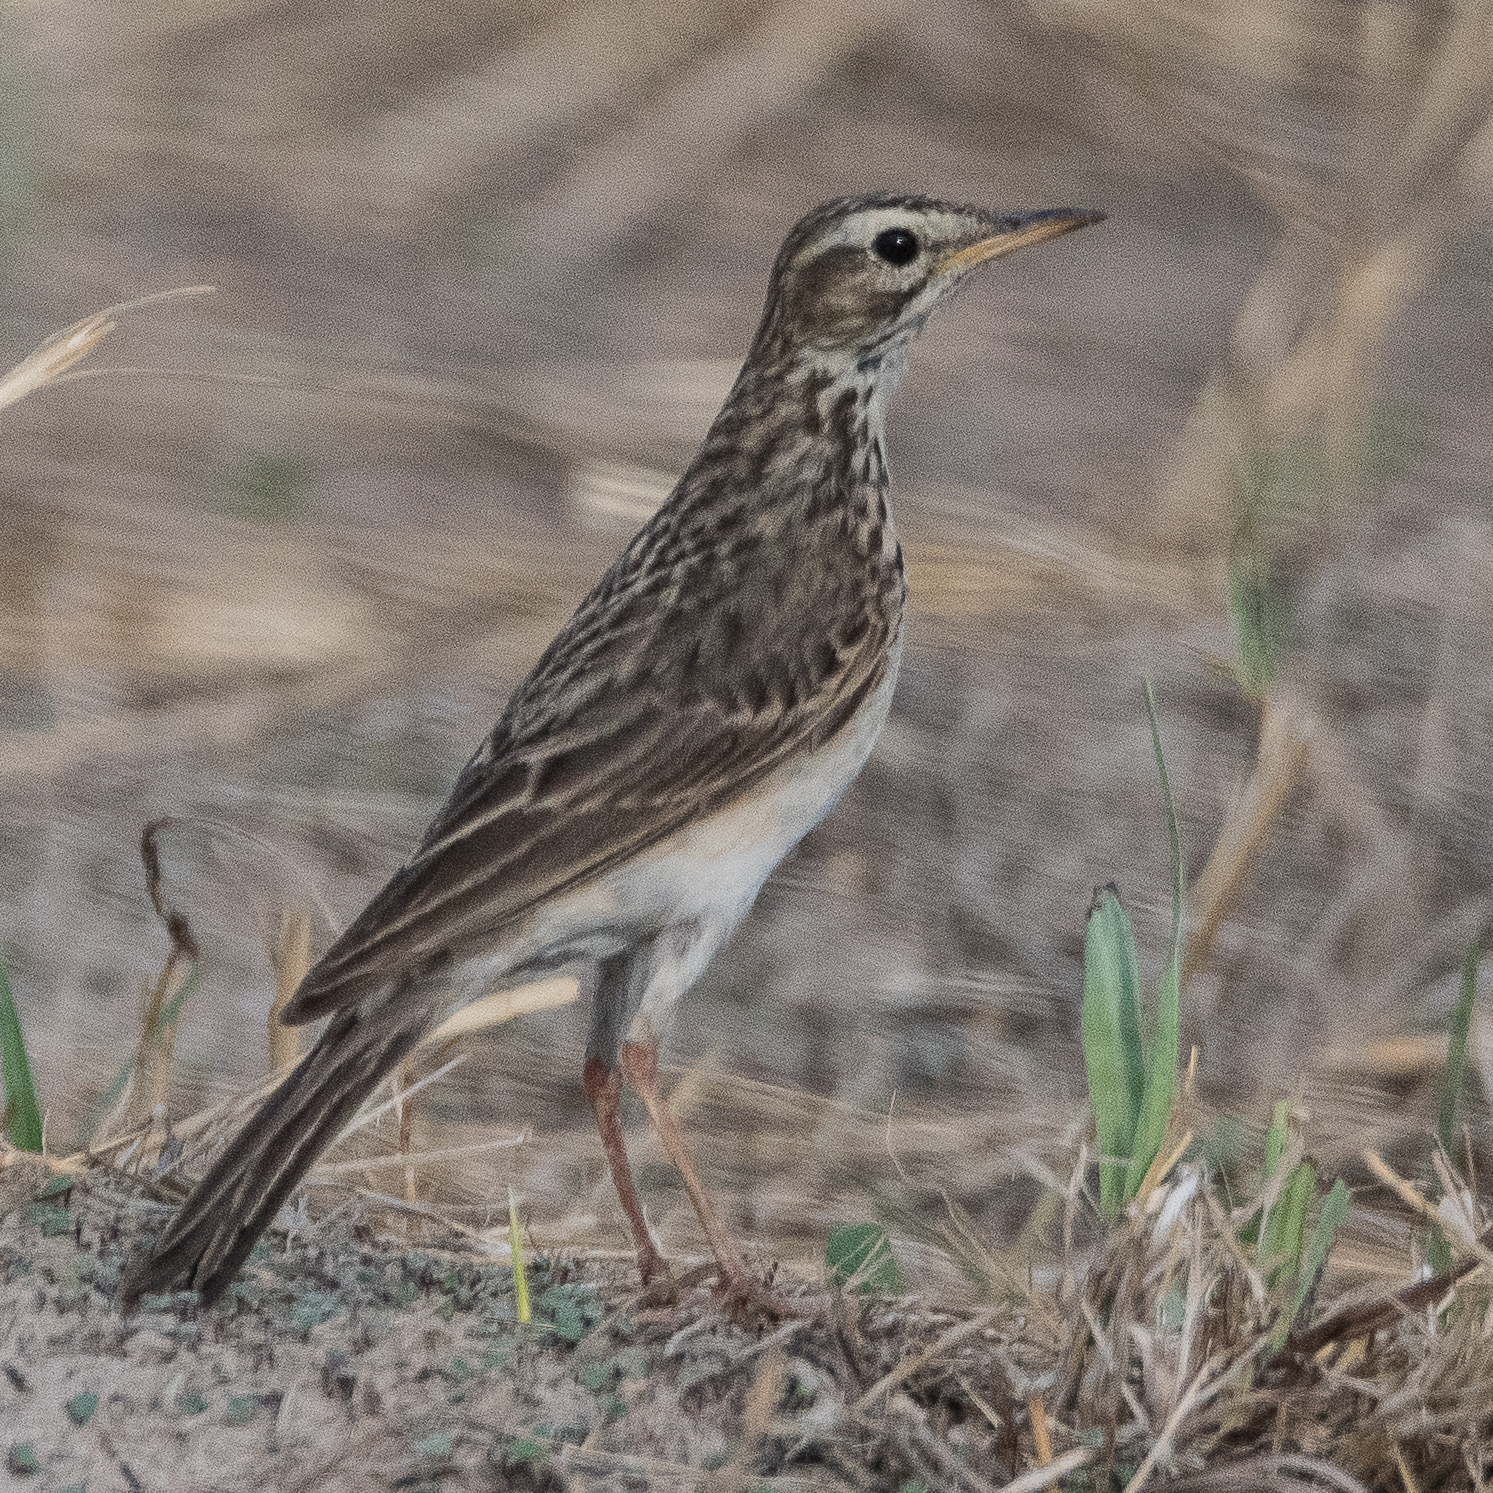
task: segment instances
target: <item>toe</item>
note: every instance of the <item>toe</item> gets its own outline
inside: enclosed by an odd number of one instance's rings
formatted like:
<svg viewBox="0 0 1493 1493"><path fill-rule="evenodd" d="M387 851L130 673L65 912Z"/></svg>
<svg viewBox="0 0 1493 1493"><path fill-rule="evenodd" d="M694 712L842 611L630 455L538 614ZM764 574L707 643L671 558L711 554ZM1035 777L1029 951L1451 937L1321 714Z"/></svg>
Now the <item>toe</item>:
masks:
<svg viewBox="0 0 1493 1493"><path fill-rule="evenodd" d="M786 1300L767 1284L748 1273L723 1273L719 1277L716 1289L726 1311L733 1321L744 1326L765 1320L776 1322L804 1314L801 1306Z"/></svg>

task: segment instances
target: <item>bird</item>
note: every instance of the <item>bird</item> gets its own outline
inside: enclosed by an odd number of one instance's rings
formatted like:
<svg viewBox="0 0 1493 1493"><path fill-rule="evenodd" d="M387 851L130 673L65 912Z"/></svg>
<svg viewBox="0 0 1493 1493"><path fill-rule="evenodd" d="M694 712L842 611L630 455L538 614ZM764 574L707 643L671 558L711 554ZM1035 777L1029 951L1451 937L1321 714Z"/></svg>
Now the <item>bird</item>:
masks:
<svg viewBox="0 0 1493 1493"><path fill-rule="evenodd" d="M659 1084L657 1052L677 1005L748 910L772 870L828 812L863 767L887 718L901 658L907 588L885 453L885 410L929 315L977 266L1103 220L1093 209L996 212L922 196L875 193L838 198L812 209L789 230L770 270L764 310L739 375L698 451L670 495L597 582L512 695L412 854L306 975L281 1017L291 1025L327 1021L317 1043L221 1152L156 1239L127 1264L119 1295L125 1311L183 1278L211 1306L321 1153L428 1030L465 1001L564 969L577 970L590 992L590 1025L581 1073L645 1287L666 1289L672 1278L633 1184L620 1114L624 1083L635 1091L682 1178L712 1253L716 1288L734 1308L776 1308L771 1287L753 1273L707 1193Z"/></svg>

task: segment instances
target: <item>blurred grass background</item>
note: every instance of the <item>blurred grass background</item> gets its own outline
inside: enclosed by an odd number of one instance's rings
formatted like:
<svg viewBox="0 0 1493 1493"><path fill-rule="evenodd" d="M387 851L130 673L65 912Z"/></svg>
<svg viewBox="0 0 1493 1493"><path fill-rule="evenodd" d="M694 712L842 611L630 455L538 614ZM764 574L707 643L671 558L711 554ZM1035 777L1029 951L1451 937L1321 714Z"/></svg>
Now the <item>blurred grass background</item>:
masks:
<svg viewBox="0 0 1493 1493"><path fill-rule="evenodd" d="M201 944L201 982L182 1012L168 1102L179 1115L262 1075L283 920L307 910L314 953L401 860L515 681L682 467L733 378L782 232L823 197L886 186L1005 206L1098 205L1104 228L986 274L928 331L892 417L890 443L914 597L907 657L891 725L862 781L790 862L684 1009L669 1056L691 1069L680 1095L738 1227L787 1249L866 1211L865 1190L921 1206L947 1195L991 1226L1024 1216L1036 1184L1005 1179L1073 1138L1084 1087L1078 1028L1084 914L1096 883L1119 880L1144 952L1165 946L1171 884L1139 677L1156 682L1197 925L1217 913L1182 1010L1206 1103L1223 1112L1301 1086L1325 1143L1423 1154L1461 954L1493 908L1493 531L1488 524L1493 326L1493 26L1488 5L1025 0L530 5L63 4L0 8L0 365L91 310L175 285L216 284L216 296L137 311L74 377L0 414L0 930L56 1148L92 1131L167 953L137 857L141 825L164 813L163 881ZM505 1026L415 1111L450 1146L471 1126L533 1127L533 1140L439 1180L483 1209L520 1185L538 1239L624 1240L579 1082L584 1010L567 1007ZM665 1245L694 1239L686 1199L666 1168L642 1167ZM1493 1082L1493 1035L1477 1018L1473 1070Z"/></svg>

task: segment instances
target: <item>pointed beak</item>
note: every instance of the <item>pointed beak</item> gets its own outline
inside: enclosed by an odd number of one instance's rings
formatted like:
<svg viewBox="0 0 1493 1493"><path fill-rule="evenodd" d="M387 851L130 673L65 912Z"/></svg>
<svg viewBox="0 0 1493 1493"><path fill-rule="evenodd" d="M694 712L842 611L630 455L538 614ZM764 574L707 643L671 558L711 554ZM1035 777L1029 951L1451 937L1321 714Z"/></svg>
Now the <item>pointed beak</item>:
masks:
<svg viewBox="0 0 1493 1493"><path fill-rule="evenodd" d="M1057 238L1077 229L1103 221L1106 214L1095 210L1053 209L997 218L998 231L979 239L947 256L938 265L938 274L960 274L986 261L1007 255L1023 248Z"/></svg>

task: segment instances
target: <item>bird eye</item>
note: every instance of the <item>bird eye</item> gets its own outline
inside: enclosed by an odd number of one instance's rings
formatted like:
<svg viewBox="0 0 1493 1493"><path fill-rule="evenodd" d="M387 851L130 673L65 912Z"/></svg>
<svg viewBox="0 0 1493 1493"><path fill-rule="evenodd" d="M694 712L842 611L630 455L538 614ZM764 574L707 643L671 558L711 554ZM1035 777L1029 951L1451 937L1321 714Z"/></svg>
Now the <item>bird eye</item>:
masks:
<svg viewBox="0 0 1493 1493"><path fill-rule="evenodd" d="M921 247L917 235L905 228L889 228L878 234L872 242L873 252L884 261L895 266L904 266L917 257Z"/></svg>

